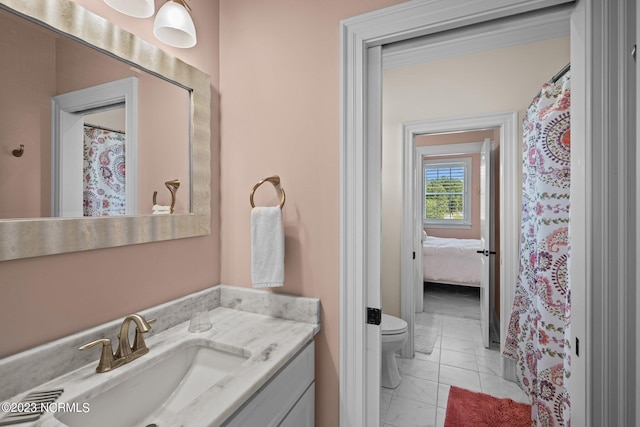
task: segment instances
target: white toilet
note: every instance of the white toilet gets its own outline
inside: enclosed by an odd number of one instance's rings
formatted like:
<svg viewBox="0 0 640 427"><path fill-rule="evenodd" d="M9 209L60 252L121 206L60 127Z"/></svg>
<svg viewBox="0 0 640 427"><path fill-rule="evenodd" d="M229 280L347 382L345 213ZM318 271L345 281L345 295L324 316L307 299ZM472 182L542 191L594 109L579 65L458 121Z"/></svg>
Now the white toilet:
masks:
<svg viewBox="0 0 640 427"><path fill-rule="evenodd" d="M407 323L403 320L387 314L382 314L381 331L381 347L382 351L381 372L381 386L387 388L396 388L400 383L401 379L396 362L395 353L404 345L407 338Z"/></svg>

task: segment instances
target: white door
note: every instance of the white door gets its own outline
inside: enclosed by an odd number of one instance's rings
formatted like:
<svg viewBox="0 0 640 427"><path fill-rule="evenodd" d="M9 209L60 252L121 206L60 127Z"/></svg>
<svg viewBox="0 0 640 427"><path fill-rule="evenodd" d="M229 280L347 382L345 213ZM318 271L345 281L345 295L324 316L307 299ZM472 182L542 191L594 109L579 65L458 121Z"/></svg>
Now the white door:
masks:
<svg viewBox="0 0 640 427"><path fill-rule="evenodd" d="M482 260L482 267L480 282L480 300L481 324L483 343L485 347L489 348L490 296L490 266L492 258L491 253L491 158L492 143L489 139L485 139L482 146L480 168L480 205L481 245L482 249L479 254Z"/></svg>
<svg viewBox="0 0 640 427"><path fill-rule="evenodd" d="M424 274L423 273L423 263L422 236L424 228L423 222L424 196L424 181L422 156L414 146L413 152L414 164L414 186L415 190L414 203L414 251L413 255L414 259L414 291L415 312L421 312L424 310L423 285Z"/></svg>

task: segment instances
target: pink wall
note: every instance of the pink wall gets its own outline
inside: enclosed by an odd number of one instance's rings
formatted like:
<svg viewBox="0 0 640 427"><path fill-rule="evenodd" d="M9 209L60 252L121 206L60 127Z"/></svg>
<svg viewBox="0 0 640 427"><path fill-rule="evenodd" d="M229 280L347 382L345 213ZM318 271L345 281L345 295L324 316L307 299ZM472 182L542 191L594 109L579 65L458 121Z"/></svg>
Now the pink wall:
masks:
<svg viewBox="0 0 640 427"><path fill-rule="evenodd" d="M16 53L28 51L30 55L19 55L20 60L3 62L0 68L0 82L4 82L0 99L0 128L3 136L0 141L0 218L30 218L50 215L50 126L51 122L50 109L50 95L55 89L55 74L50 72L55 66L54 41L40 32L26 31L20 19L11 17L0 24L0 58L14 58ZM23 143L26 148L22 157L14 157L11 152Z"/></svg>
<svg viewBox="0 0 640 427"><path fill-rule="evenodd" d="M222 175L222 282L243 287L250 283L250 216L249 191L258 180L273 174L280 174L287 197L283 212L286 238L285 286L277 291L320 298L322 310L322 331L316 338L316 425L322 427L337 426L339 417L339 104L339 20L400 2L395 0L324 0L220 0L221 59L222 147L221 153Z"/></svg>
<svg viewBox="0 0 640 427"><path fill-rule="evenodd" d="M0 264L3 297L0 301L0 357L27 348L221 282L238 286L250 286L250 220L249 191L257 181L271 174L279 174L287 194L284 216L286 239L285 286L275 291L321 298L323 330L316 338L316 426L338 426L339 408L339 20L394 4L399 0L329 0L321 2L312 0L214 0L192 2L199 41L197 47L187 50L161 47L213 76L212 236L5 262ZM76 0L84 6L154 44L152 21L127 17L94 0ZM266 188L261 190L260 203L274 202ZM20 331L10 328L21 318ZM218 128L221 107L225 110ZM225 143L220 147L219 130ZM156 9L163 2L156 0Z"/></svg>
<svg viewBox="0 0 640 427"><path fill-rule="evenodd" d="M212 77L212 192L212 235L202 237L10 261L0 262L0 358L128 314L219 283L220 275L220 222L219 115L219 68L218 17L219 9L217 0L195 2L193 18L198 32L198 45L191 49L183 50L162 45L152 35L153 20L131 18L114 11L102 1L88 0L76 0L84 7L173 54L188 63L197 67ZM160 0L156 0L156 10L164 3Z"/></svg>

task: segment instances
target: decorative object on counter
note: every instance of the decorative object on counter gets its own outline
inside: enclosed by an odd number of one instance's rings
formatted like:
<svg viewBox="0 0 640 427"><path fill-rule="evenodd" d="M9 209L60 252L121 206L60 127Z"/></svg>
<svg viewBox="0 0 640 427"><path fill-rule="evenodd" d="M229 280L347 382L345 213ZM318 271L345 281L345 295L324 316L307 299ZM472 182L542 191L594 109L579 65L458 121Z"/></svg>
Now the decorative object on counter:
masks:
<svg viewBox="0 0 640 427"><path fill-rule="evenodd" d="M212 328L212 323L208 311L197 311L192 314L189 326L188 331L192 333L197 333L204 332Z"/></svg>
<svg viewBox="0 0 640 427"><path fill-rule="evenodd" d="M142 335L151 329L150 323L154 322L155 319L148 321L138 314L131 314L123 320L118 337L119 341L118 348L114 355L112 349L111 340L107 338L98 339L82 346L78 349L85 350L102 343L102 350L99 363L96 368L96 372L101 373L108 372L132 361L149 352L149 350ZM132 346L129 341L129 324L133 321L136 325L135 338Z"/></svg>
<svg viewBox="0 0 640 427"><path fill-rule="evenodd" d="M155 18L153 32L157 39L164 43L174 47L183 48L190 48L196 45L197 40L195 26L190 15L191 8L186 2L186 0L167 0L165 4L160 8ZM106 4L121 13L138 18L149 18L155 13L154 0L104 0Z"/></svg>
<svg viewBox="0 0 640 427"><path fill-rule="evenodd" d="M152 210L153 214L173 214L175 208L176 196L177 191L180 185L180 181L177 179L173 179L175 180L166 181L165 185L169 190L171 194L171 205L167 206L157 205L157 191L154 191L153 196L153 206Z"/></svg>
<svg viewBox="0 0 640 427"><path fill-rule="evenodd" d="M24 153L24 144L20 144L18 149L14 149L12 152L13 156L17 157L21 157Z"/></svg>
<svg viewBox="0 0 640 427"><path fill-rule="evenodd" d="M258 288L284 286L284 233L282 223L282 208L285 202L285 192L280 186L280 176L274 175L258 182L253 188L250 194L250 203L252 207L251 218L251 268L253 288ZM254 194L257 188L266 181L271 182L275 187L280 189L281 197L281 202L279 206L271 207L256 207L253 200Z"/></svg>

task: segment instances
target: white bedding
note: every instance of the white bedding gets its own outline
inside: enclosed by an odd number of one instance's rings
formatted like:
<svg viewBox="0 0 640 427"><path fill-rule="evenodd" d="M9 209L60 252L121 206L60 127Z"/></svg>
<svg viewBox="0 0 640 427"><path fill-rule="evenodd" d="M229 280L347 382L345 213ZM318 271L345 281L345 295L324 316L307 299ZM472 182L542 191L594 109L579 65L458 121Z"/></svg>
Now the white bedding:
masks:
<svg viewBox="0 0 640 427"><path fill-rule="evenodd" d="M428 236L423 242L423 261L424 281L432 282L445 283L460 284L472 286L479 286L482 262L482 256L476 252L481 249L481 241L478 239L465 239L443 238Z"/></svg>

